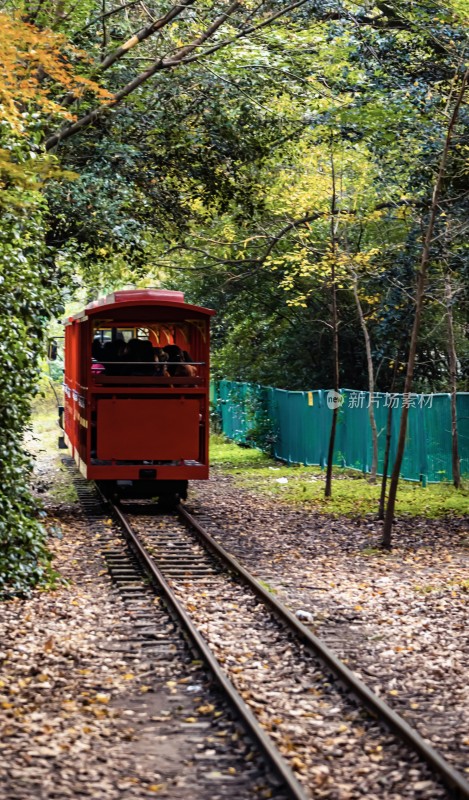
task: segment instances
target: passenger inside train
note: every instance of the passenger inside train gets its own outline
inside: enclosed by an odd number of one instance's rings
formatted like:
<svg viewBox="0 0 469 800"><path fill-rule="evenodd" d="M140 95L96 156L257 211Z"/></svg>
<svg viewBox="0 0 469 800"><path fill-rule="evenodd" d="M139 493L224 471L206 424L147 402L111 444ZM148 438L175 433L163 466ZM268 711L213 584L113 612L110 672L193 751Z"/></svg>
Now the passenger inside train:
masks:
<svg viewBox="0 0 469 800"><path fill-rule="evenodd" d="M198 372L197 367L188 351L173 343L167 344L162 347L154 346L150 339L132 335L135 331L113 331L109 329L99 331L92 342L92 374L96 376L102 375L111 376L144 376L197 377Z"/></svg>

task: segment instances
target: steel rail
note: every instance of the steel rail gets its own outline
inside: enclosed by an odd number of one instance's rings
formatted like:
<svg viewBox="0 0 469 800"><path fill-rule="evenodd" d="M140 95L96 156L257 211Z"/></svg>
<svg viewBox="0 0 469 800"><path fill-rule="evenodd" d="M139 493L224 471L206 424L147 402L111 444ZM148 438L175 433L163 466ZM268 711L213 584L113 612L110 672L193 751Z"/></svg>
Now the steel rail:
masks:
<svg viewBox="0 0 469 800"><path fill-rule="evenodd" d="M458 800L469 800L469 784L462 774L449 764L437 750L430 744L398 714L361 681L327 646L304 625L279 601L270 593L221 545L205 530L183 505L179 504L177 511L182 521L195 530L201 541L256 593L300 638L303 642L337 678L353 692L373 714L386 723L396 734L413 748L429 766L433 772L439 776L446 787L452 791L452 796Z"/></svg>
<svg viewBox="0 0 469 800"><path fill-rule="evenodd" d="M149 577L156 582L172 609L178 617L186 633L199 652L218 683L248 730L279 777L293 800L308 800L308 796L290 768L261 726L252 712L237 691L223 670L202 636L177 598L161 572L143 546L133 531L123 511L110 500L100 493L104 501L109 503L114 516L124 531L126 538Z"/></svg>

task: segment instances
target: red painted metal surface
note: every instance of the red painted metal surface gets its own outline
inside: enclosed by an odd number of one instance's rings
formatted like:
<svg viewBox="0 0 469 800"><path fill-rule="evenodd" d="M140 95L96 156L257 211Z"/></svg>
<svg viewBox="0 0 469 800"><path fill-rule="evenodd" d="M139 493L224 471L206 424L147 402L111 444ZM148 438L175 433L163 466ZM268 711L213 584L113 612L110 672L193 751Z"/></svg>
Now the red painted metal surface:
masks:
<svg viewBox="0 0 469 800"><path fill-rule="evenodd" d="M210 316L215 313L213 310L185 303L183 293L174 291L150 289L146 290L127 290L117 291L105 297L92 302L82 311L70 318L69 321L81 319L85 316L89 317L104 313L124 311L130 307L136 309L156 305L162 307L182 310L186 315L190 310Z"/></svg>
<svg viewBox="0 0 469 800"><path fill-rule="evenodd" d="M97 456L99 460L147 460L170 461L199 460L199 400L182 397L173 399L127 399L123 398L99 399L97 405Z"/></svg>
<svg viewBox="0 0 469 800"><path fill-rule="evenodd" d="M66 322L65 339L65 408L64 421L66 440L83 474L90 478L101 480L140 480L143 462L154 462L157 480L203 479L208 477L209 354L211 310L185 303L183 293L163 290L130 290L116 292L90 304ZM92 368L92 342L98 335L105 341L113 341L124 334L128 337L147 338L155 348L174 343L189 352L193 361L197 363L197 374L193 377L150 375L114 375Z"/></svg>

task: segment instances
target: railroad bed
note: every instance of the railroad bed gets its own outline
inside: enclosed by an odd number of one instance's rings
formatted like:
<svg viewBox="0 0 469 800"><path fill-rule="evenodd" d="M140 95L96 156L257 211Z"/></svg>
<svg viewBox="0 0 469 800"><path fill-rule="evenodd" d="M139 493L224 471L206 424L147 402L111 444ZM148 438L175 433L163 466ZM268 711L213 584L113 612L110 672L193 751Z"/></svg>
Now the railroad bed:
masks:
<svg viewBox="0 0 469 800"><path fill-rule="evenodd" d="M175 776L179 773L185 777L181 782L169 780L155 788L159 796L189 800L259 799L287 800L290 796L249 734L240 723L222 690L214 683L212 674L203 662L200 652L189 639L174 609L157 586L149 584L133 551L122 536L119 540L115 527L109 525L109 511L89 483L78 478L74 481L80 501L118 593L125 606L125 622L132 632L112 647L118 657L131 661L144 657L148 667L145 679L150 693L142 698L142 702L151 699L151 692L164 682L172 695L174 713L162 712L151 718L157 725L157 732L148 730L143 745L147 752L148 778L151 782L151 769L161 772L161 762L169 767L168 772ZM181 764L174 763L174 758L181 758ZM192 773L193 783L187 780Z"/></svg>
<svg viewBox="0 0 469 800"><path fill-rule="evenodd" d="M467 683L468 626L467 581L469 560L466 519L433 520L400 517L396 523L395 546L391 554L383 554L378 549L382 525L371 517L360 519L334 518L267 500L261 501L217 475L217 479L197 488L197 517L208 531L257 575L263 578L287 607L301 614L318 636L400 714L440 751L449 762L469 778L469 740L468 735L469 697Z"/></svg>
<svg viewBox="0 0 469 800"><path fill-rule="evenodd" d="M261 747L288 785L290 768L303 788L291 781L288 790L290 797L318 797L350 800L357 797L398 799L411 798L469 797L469 787L465 781L410 729L379 701L375 701L366 688L296 620L287 611L271 608L278 605L268 591L252 583L249 575L232 563L226 568L226 557L204 533L186 514L185 525L174 516L158 514L150 503L133 503L113 510L124 526L123 509L128 517L127 536L133 538L141 564L148 553L150 571L165 584L174 605L181 605L210 646L222 667L222 680L227 676L248 706L269 738L268 745L257 735ZM360 693L368 705L375 703L374 715L387 714L387 719L411 740L412 746L403 742L359 704L351 691ZM450 790L431 774L422 756L441 772ZM129 586L134 576L117 571L116 576ZM330 666L342 672L341 680L331 677ZM283 758L272 758L272 742ZM200 537L208 541L211 553L200 542ZM311 651L319 647L321 658ZM111 563L117 554L110 551Z"/></svg>

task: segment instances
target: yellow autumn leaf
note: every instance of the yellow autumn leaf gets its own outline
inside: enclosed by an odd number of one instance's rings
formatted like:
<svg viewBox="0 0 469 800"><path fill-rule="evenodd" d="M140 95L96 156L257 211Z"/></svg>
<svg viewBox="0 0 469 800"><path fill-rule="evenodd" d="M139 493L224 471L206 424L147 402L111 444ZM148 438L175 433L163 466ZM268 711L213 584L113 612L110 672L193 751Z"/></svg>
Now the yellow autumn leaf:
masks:
<svg viewBox="0 0 469 800"><path fill-rule="evenodd" d="M297 758L296 756L291 759L290 764L292 768L298 770L302 771L306 768L306 764L298 757Z"/></svg>
<svg viewBox="0 0 469 800"><path fill-rule="evenodd" d="M213 712L215 708L215 706L211 704L206 704L208 705L202 705L200 706L196 709L198 713L203 714L209 714Z"/></svg>
<svg viewBox="0 0 469 800"><path fill-rule="evenodd" d="M64 700L66 701L62 701L61 706L64 710L75 710L77 706L76 707L76 702L73 700Z"/></svg>
<svg viewBox="0 0 469 800"><path fill-rule="evenodd" d="M107 707L100 706L96 706L91 708L91 712L95 718L100 719L102 719L108 716L108 712L106 708Z"/></svg>

